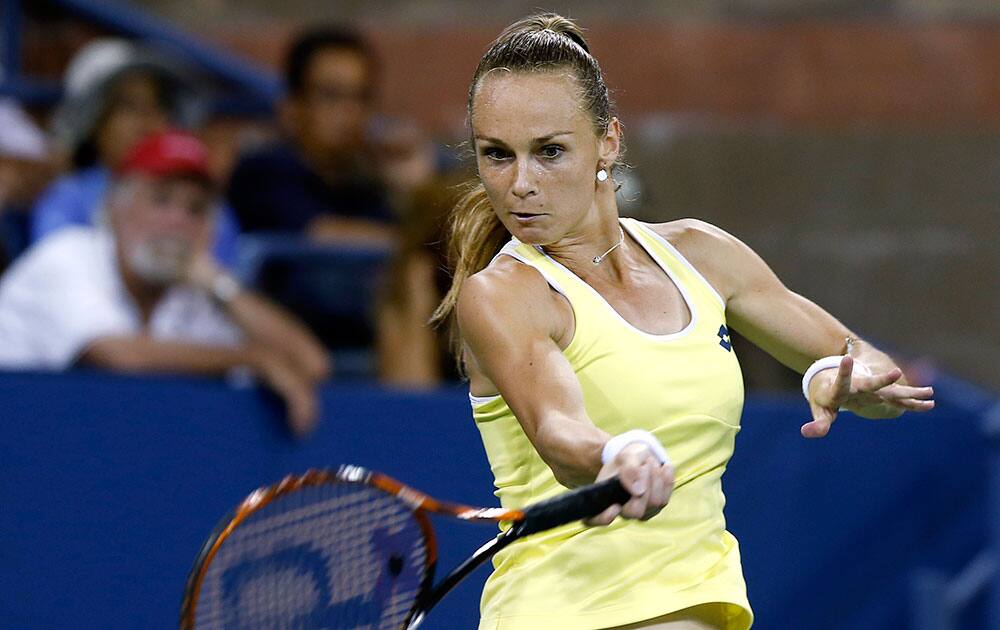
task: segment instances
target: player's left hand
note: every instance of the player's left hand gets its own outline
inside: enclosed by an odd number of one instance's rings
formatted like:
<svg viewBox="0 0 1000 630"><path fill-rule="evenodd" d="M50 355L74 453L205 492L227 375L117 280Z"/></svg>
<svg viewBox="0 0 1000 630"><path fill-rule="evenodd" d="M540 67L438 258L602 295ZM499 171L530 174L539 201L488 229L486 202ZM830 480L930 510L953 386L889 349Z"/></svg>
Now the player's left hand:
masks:
<svg viewBox="0 0 1000 630"><path fill-rule="evenodd" d="M801 434L807 438L820 438L827 435L840 410L845 409L863 417L875 419L898 417L906 411L928 411L934 407L932 387L915 387L898 383L903 375L899 368L894 368L886 372L867 375L853 373L854 357L845 354L836 371L831 369L820 372L813 378L809 388L809 403L813 420L801 426Z"/></svg>

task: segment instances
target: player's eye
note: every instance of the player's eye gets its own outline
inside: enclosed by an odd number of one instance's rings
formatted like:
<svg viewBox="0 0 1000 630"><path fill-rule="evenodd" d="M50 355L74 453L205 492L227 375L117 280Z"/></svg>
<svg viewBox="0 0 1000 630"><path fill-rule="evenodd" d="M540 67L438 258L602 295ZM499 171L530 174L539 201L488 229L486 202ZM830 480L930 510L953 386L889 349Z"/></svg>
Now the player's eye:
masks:
<svg viewBox="0 0 1000 630"><path fill-rule="evenodd" d="M482 156L490 160L499 161L506 159L510 157L510 153L502 148L496 147L485 147L480 152Z"/></svg>
<svg viewBox="0 0 1000 630"><path fill-rule="evenodd" d="M539 152L545 159L554 159L560 157L565 152L565 148L560 145L554 144L542 146Z"/></svg>

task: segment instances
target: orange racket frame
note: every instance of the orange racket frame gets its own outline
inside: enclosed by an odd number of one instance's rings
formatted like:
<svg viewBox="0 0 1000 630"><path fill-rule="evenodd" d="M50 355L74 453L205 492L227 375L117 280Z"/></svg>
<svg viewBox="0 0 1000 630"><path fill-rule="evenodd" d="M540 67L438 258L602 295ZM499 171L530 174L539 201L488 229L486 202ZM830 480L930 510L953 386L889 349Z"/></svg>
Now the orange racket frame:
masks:
<svg viewBox="0 0 1000 630"><path fill-rule="evenodd" d="M181 609L180 628L184 630L194 630L199 593L210 564L225 541L248 518L278 498L296 491L304 487L343 483L359 483L374 487L399 498L412 507L414 516L422 530L427 548L425 582L432 580L437 558L437 541L427 513L430 512L472 522L520 521L524 519L524 511L498 508L479 508L437 500L386 475L357 466L343 465L337 471L311 469L300 475L288 475L278 483L253 490L216 528L205 543L199 553L186 585ZM421 589L425 592L430 583L424 583Z"/></svg>

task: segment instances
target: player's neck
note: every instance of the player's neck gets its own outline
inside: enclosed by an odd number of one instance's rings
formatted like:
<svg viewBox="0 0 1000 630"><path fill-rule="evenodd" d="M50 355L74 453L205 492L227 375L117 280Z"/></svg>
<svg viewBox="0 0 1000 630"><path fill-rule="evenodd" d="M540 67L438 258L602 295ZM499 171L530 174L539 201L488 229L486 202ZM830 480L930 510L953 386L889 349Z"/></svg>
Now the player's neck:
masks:
<svg viewBox="0 0 1000 630"><path fill-rule="evenodd" d="M571 235L557 243L543 247L547 254L580 277L590 277L594 275L608 275L612 277L620 277L628 265L626 253L628 242L623 229L615 216L610 219L601 221L599 226L594 229L584 231L576 235Z"/></svg>

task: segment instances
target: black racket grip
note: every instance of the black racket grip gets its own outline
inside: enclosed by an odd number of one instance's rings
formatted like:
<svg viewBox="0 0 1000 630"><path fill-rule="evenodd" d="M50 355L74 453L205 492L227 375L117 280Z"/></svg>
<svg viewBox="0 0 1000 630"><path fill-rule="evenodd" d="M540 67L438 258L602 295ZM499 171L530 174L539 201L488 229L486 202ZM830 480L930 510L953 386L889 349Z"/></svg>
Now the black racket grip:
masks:
<svg viewBox="0 0 1000 630"><path fill-rule="evenodd" d="M576 489L564 494L528 507L524 510L525 518L516 527L515 535L521 537L554 528L571 522L596 516L614 504L623 504L631 498L631 494L621 485L619 478L615 476L600 482Z"/></svg>

